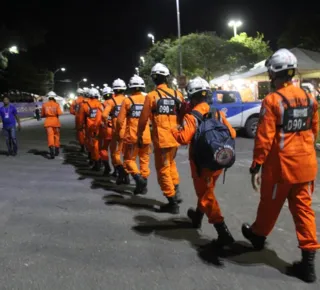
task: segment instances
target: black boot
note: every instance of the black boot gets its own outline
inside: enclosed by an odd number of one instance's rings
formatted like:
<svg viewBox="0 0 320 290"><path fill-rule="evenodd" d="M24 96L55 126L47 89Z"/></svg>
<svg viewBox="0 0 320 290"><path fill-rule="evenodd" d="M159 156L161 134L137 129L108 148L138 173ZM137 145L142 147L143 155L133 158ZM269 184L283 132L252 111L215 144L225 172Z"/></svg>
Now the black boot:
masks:
<svg viewBox="0 0 320 290"><path fill-rule="evenodd" d="M293 276L294 276L308 283L312 283L316 281L315 264L315 258L316 252L314 251L308 251L302 250L302 260L298 262L293 263L293 265L287 268L287 274Z"/></svg>
<svg viewBox="0 0 320 290"><path fill-rule="evenodd" d="M55 147L55 156L59 156L60 152L60 148L59 147Z"/></svg>
<svg viewBox="0 0 320 290"><path fill-rule="evenodd" d="M112 174L111 175L112 177L117 178L119 174L118 169L117 167L114 167L114 170Z"/></svg>
<svg viewBox="0 0 320 290"><path fill-rule="evenodd" d="M85 146L83 145L81 145L80 149L80 153L85 153Z"/></svg>
<svg viewBox="0 0 320 290"><path fill-rule="evenodd" d="M135 180L136 184L136 188L134 190L134 195L142 194L146 194L147 192L147 180L143 178L142 177L140 174L135 174L137 175L133 175L133 179Z"/></svg>
<svg viewBox="0 0 320 290"><path fill-rule="evenodd" d="M160 206L159 212L165 213L178 214L179 214L179 206L175 198L173 197L167 197L168 201L168 203L164 205Z"/></svg>
<svg viewBox="0 0 320 290"><path fill-rule="evenodd" d="M218 234L218 237L217 242L218 246L229 246L235 242L234 238L233 237L225 223L226 222L224 222L220 223L214 224L214 226Z"/></svg>
<svg viewBox="0 0 320 290"><path fill-rule="evenodd" d="M123 184L128 185L130 184L130 178L129 174L125 171L123 178Z"/></svg>
<svg viewBox="0 0 320 290"><path fill-rule="evenodd" d="M49 147L50 160L51 159L55 159L55 153L53 145L52 147Z"/></svg>
<svg viewBox="0 0 320 290"><path fill-rule="evenodd" d="M98 161L93 161L93 165L92 170L95 171L100 171L101 169L101 164L100 160Z"/></svg>
<svg viewBox="0 0 320 290"><path fill-rule="evenodd" d="M266 237L257 235L252 232L252 229L250 225L246 223L245 222L242 226L242 233L245 238L250 241L256 251L257 249L258 251L263 250L265 243Z"/></svg>
<svg viewBox="0 0 320 290"><path fill-rule="evenodd" d="M201 212L198 207L196 210L189 208L187 214L192 223L192 226L197 229L200 229L202 224L203 216L204 218L204 213Z"/></svg>
<svg viewBox="0 0 320 290"><path fill-rule="evenodd" d="M88 160L91 161L91 153L89 152L88 151L87 156Z"/></svg>
<svg viewBox="0 0 320 290"><path fill-rule="evenodd" d="M181 195L181 193L179 189L179 184L175 185L175 191L176 195L175 196L177 203L181 203L183 201Z"/></svg>
<svg viewBox="0 0 320 290"><path fill-rule="evenodd" d="M118 175L116 180L116 184L119 185L124 184L124 179L127 173L126 172L123 166L121 165L120 165L116 167L117 169Z"/></svg>
<svg viewBox="0 0 320 290"><path fill-rule="evenodd" d="M108 176L106 177L110 176L111 168L109 162L110 161L105 161L103 162L104 166L104 176Z"/></svg>

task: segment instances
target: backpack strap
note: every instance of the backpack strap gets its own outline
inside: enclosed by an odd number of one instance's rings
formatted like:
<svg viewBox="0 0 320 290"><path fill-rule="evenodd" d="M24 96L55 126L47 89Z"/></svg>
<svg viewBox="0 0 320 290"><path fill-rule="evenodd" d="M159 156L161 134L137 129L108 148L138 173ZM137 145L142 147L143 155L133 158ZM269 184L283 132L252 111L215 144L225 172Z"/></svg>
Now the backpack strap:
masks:
<svg viewBox="0 0 320 290"><path fill-rule="evenodd" d="M199 125L202 121L203 123L204 117L199 111L193 110L189 113L195 117L195 118L199 123Z"/></svg>
<svg viewBox="0 0 320 290"><path fill-rule="evenodd" d="M135 105L134 101L132 99L130 95L128 98L131 102L133 106L134 105Z"/></svg>

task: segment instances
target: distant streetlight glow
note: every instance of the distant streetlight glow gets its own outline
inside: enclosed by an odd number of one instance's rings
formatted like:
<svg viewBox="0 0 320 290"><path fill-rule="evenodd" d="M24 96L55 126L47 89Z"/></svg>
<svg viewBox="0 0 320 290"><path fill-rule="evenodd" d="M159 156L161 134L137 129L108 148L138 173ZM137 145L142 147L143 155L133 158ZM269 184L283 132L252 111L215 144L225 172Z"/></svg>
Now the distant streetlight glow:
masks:
<svg viewBox="0 0 320 290"><path fill-rule="evenodd" d="M58 68L53 74L53 82L52 91L54 91L55 81L55 77L56 73L58 73L60 71L65 72L66 70L66 68L62 67L63 68Z"/></svg>
<svg viewBox="0 0 320 290"><path fill-rule="evenodd" d="M105 87L107 87L109 85L105 83L105 84L102 85Z"/></svg>
<svg viewBox="0 0 320 290"><path fill-rule="evenodd" d="M153 34L149 33L148 36L150 38L151 38L152 42L153 46L155 42L155 38Z"/></svg>
<svg viewBox="0 0 320 290"><path fill-rule="evenodd" d="M100 87L98 86L95 88L100 89Z"/></svg>
<svg viewBox="0 0 320 290"><path fill-rule="evenodd" d="M241 23L243 22L239 21L232 20L228 23L229 27L232 27L234 31L234 37L238 36L237 35L237 28L241 26L243 24Z"/></svg>
<svg viewBox="0 0 320 290"><path fill-rule="evenodd" d="M19 52L17 46L13 46L8 49L10 53L14 54L18 54Z"/></svg>
<svg viewBox="0 0 320 290"><path fill-rule="evenodd" d="M92 84L91 83L91 87L94 87L96 85Z"/></svg>
<svg viewBox="0 0 320 290"><path fill-rule="evenodd" d="M139 68L137 67L136 66L135 70L138 76L139 76Z"/></svg>
<svg viewBox="0 0 320 290"><path fill-rule="evenodd" d="M140 58L140 59L143 64L145 63L145 59L142 55Z"/></svg>
<svg viewBox="0 0 320 290"><path fill-rule="evenodd" d="M80 83L85 82L87 82L87 80L88 79L84 78L78 82L77 83L77 88L81 87L80 86Z"/></svg>

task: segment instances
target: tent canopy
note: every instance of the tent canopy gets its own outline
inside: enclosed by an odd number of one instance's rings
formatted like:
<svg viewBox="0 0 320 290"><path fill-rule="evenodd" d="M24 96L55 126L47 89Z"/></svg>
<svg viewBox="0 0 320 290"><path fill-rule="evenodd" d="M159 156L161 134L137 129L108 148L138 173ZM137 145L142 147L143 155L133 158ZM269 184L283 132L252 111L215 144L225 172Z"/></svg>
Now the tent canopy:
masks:
<svg viewBox="0 0 320 290"><path fill-rule="evenodd" d="M320 53L304 49L297 48L289 49L297 58L298 62L298 66L297 75L301 75L305 78L320 78ZM253 78L268 81L267 69L265 66L266 59L256 64L247 72L235 75L229 75L227 74L217 78L213 79L210 83L211 85L218 84L226 81L240 79L244 79Z"/></svg>
<svg viewBox="0 0 320 290"><path fill-rule="evenodd" d="M289 50L297 57L298 63L298 75L301 74L310 75L310 77L320 75L320 53L304 49L296 48ZM267 69L264 64L266 60L263 60L255 65L254 67L247 72L238 75L230 76L230 80L250 78L256 76L263 75L267 76Z"/></svg>

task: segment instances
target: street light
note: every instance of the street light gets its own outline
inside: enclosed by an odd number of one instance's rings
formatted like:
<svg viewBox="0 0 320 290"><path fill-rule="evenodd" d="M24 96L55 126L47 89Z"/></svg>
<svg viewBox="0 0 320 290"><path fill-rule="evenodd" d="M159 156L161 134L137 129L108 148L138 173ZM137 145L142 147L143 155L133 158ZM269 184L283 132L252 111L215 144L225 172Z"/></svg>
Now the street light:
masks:
<svg viewBox="0 0 320 290"><path fill-rule="evenodd" d="M100 89L100 87L98 86L95 88Z"/></svg>
<svg viewBox="0 0 320 290"><path fill-rule="evenodd" d="M79 88L80 83L85 82L87 82L87 80L88 79L84 78L78 82L77 81L77 86L78 90Z"/></svg>
<svg viewBox="0 0 320 290"><path fill-rule="evenodd" d="M102 85L105 87L107 87L109 85L105 83L105 84Z"/></svg>
<svg viewBox="0 0 320 290"><path fill-rule="evenodd" d="M155 38L153 34L149 33L148 36L150 38L151 38L152 42L153 46L155 42Z"/></svg>
<svg viewBox="0 0 320 290"><path fill-rule="evenodd" d="M237 28L241 26L242 24L242 22L240 21L236 21L232 20L228 23L229 27L233 27L234 33L234 37L238 36L237 35Z"/></svg>
<svg viewBox="0 0 320 290"><path fill-rule="evenodd" d="M8 48L6 48L0 52L0 54L7 52L11 53L12 54L18 54L19 52L18 47L16 46L12 46Z"/></svg>
<svg viewBox="0 0 320 290"><path fill-rule="evenodd" d="M96 85L92 84L91 83L91 87L94 87Z"/></svg>
<svg viewBox="0 0 320 290"><path fill-rule="evenodd" d="M179 0L176 0L177 14L177 20L178 32L179 48L179 74L181 77L182 73L182 55L181 38L181 31L180 14L180 9Z"/></svg>
<svg viewBox="0 0 320 290"><path fill-rule="evenodd" d="M137 67L136 66L135 70L138 76L139 76L139 68Z"/></svg>
<svg viewBox="0 0 320 290"><path fill-rule="evenodd" d="M64 72L67 70L63 67L58 69L53 73L53 84L52 89L54 92L55 81L55 77L56 73L58 73L60 71Z"/></svg>
<svg viewBox="0 0 320 290"><path fill-rule="evenodd" d="M145 59L142 55L140 58L140 59L143 64L145 64Z"/></svg>

